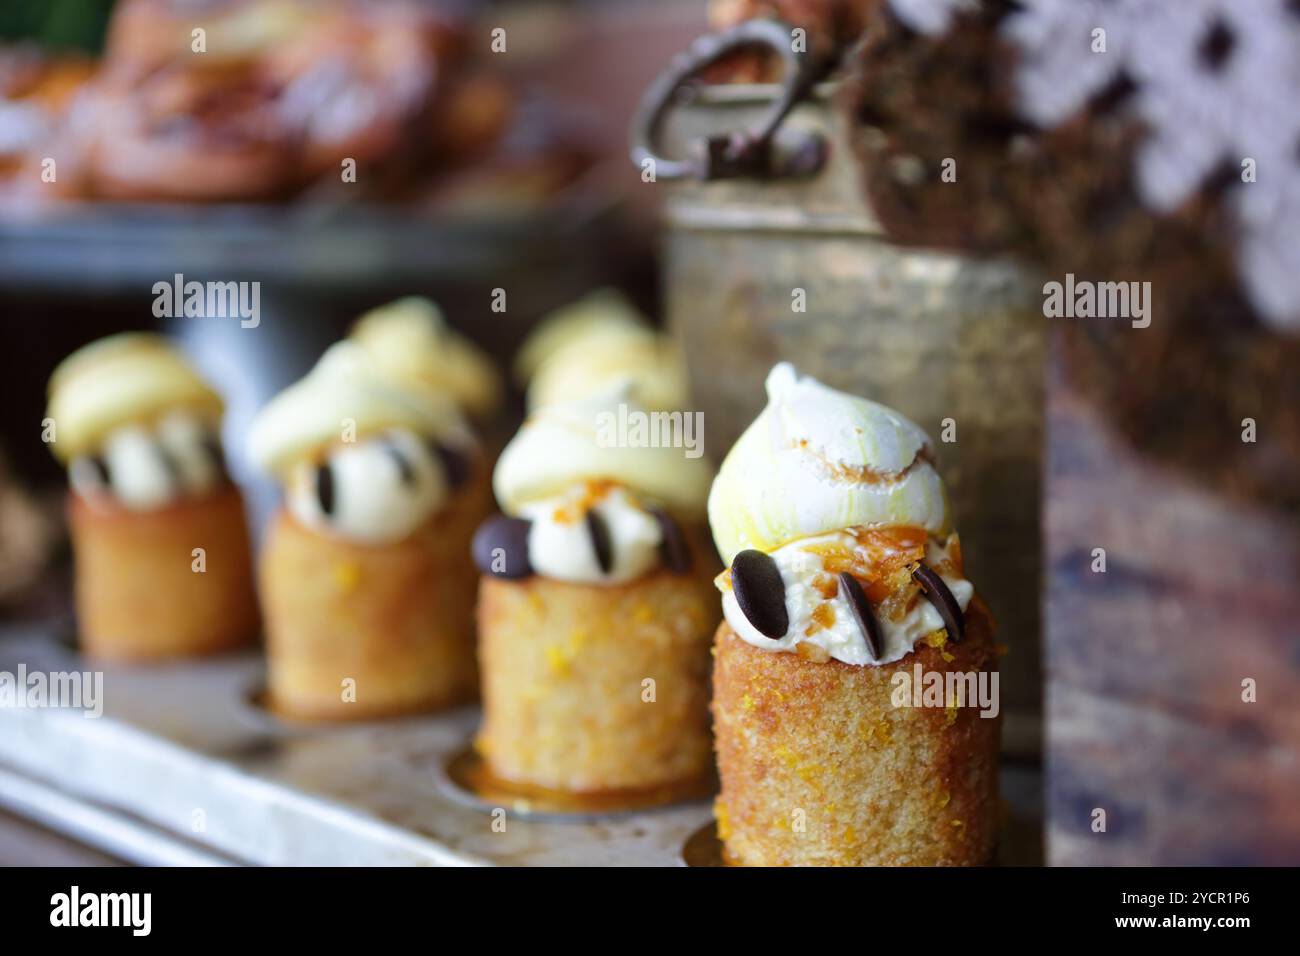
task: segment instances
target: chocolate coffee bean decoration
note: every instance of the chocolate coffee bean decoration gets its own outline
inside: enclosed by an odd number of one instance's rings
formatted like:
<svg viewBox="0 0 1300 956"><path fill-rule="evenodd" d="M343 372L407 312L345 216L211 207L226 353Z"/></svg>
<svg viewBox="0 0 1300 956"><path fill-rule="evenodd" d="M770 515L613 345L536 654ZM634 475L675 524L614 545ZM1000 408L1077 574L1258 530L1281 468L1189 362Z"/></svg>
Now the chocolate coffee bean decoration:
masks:
<svg viewBox="0 0 1300 956"><path fill-rule="evenodd" d="M484 521L477 530L472 541L471 553L475 564L482 573L505 579L519 579L527 577L533 573L528 552L528 539L531 522L525 519L509 517L505 515L496 515Z"/></svg>
<svg viewBox="0 0 1300 956"><path fill-rule="evenodd" d="M612 568L613 560L611 536L607 524L602 516L592 508L586 512L585 521L587 530L599 568L603 574L608 574Z"/></svg>
<svg viewBox="0 0 1300 956"><path fill-rule="evenodd" d="M106 459L99 455L93 455L88 458L88 462L95 472L104 489L112 489L112 475Z"/></svg>
<svg viewBox="0 0 1300 956"><path fill-rule="evenodd" d="M217 473L221 481L228 481L229 477L224 452L220 441L216 436L209 433L204 435L203 444L205 452Z"/></svg>
<svg viewBox="0 0 1300 956"><path fill-rule="evenodd" d="M461 450L436 442L431 445L435 458L442 463L447 480L448 487L453 490L457 489L467 481L471 472L471 465L469 456Z"/></svg>
<svg viewBox="0 0 1300 956"><path fill-rule="evenodd" d="M334 475L330 464L327 460L318 466L316 476L316 489L318 501L322 514L333 518L336 503L335 498L335 488Z"/></svg>
<svg viewBox="0 0 1300 956"><path fill-rule="evenodd" d="M183 487L183 473L179 463L166 447L157 442L153 442L152 447L160 464L167 475L168 480L172 486L179 489Z"/></svg>
<svg viewBox="0 0 1300 956"><path fill-rule="evenodd" d="M416 474L413 466L404 453L397 445L389 444L386 450L397 467L401 483L407 487L413 487L416 483Z"/></svg>
<svg viewBox="0 0 1300 956"><path fill-rule="evenodd" d="M880 624L866 595L858 579L848 572L841 572L838 577L839 588L848 604L854 618L865 639L871 659L875 661L881 658L883 650L883 635Z"/></svg>
<svg viewBox="0 0 1300 956"><path fill-rule="evenodd" d="M789 628L789 617L785 602L785 587L779 570L774 560L764 552L751 549L739 552L733 560L731 569L732 591L745 618L762 634L772 639L782 639Z"/></svg>
<svg viewBox="0 0 1300 956"><path fill-rule="evenodd" d="M665 567L674 574L686 574L691 568L691 554L684 535L680 527L672 517L660 509L650 508L649 513L657 520L661 532L660 555Z"/></svg>
<svg viewBox="0 0 1300 956"><path fill-rule="evenodd" d="M913 572L913 576L920 585L925 596L936 609L944 623L950 641L957 643L961 641L964 635L964 615L961 608L953 594L939 575L924 565L919 565Z"/></svg>

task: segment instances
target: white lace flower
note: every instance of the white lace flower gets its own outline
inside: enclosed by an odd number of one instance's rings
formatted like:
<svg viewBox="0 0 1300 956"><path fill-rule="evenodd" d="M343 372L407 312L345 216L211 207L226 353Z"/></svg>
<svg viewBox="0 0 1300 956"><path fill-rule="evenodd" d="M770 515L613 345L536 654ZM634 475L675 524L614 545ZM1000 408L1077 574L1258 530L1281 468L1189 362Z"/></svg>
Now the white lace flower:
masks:
<svg viewBox="0 0 1300 956"><path fill-rule="evenodd" d="M1019 52L1013 84L1017 110L1029 121L1048 129L1070 118L1123 77L1133 84L1132 94L1118 107L1142 122L1146 131L1135 156L1134 180L1140 200L1157 215L1173 212L1225 168L1240 177L1249 165L1256 180L1233 185L1226 197L1237 222L1238 271L1253 302L1264 316L1279 325L1300 326L1300 253L1294 235L1300 196L1300 8L1284 0L1023 0L1025 7L1006 18L1003 33Z"/></svg>
<svg viewBox="0 0 1300 956"><path fill-rule="evenodd" d="M899 20L915 31L930 36L941 34L948 29L955 14L963 10L975 9L978 5L978 0L891 0L892 10Z"/></svg>

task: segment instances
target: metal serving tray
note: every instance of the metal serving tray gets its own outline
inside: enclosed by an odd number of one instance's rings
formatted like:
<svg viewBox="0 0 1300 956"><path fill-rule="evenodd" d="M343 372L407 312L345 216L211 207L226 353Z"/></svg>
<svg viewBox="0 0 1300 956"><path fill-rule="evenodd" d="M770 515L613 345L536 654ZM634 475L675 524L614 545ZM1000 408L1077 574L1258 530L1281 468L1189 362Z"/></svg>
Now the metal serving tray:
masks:
<svg viewBox="0 0 1300 956"><path fill-rule="evenodd" d="M445 772L452 758L465 752L479 714L469 707L442 716L354 725L298 726L278 721L255 703L264 676L259 654L247 653L203 661L148 667L103 666L103 715L93 719L76 710L0 709L0 804L133 862L156 864L379 865L684 865L683 846L712 823L708 799L636 813L555 817L529 813L526 805L503 805L504 816L457 786ZM1006 767L1003 790L1014 825L1000 855L1004 862L1036 862L1039 857L1039 775L1034 768ZM48 633L28 632L0 638L0 672L58 672L91 670L69 645Z"/></svg>
<svg viewBox="0 0 1300 956"><path fill-rule="evenodd" d="M618 200L587 175L547 198L533 203L411 209L407 205L304 200L275 205L221 204L206 205L69 202L36 209L0 208L0 291L95 296L137 290L179 272L196 277L235 276L280 287L306 288L323 294L352 291L381 282L400 288L423 288L434 282L500 279L515 275L523 264L573 267L578 256L598 252L621 214Z"/></svg>

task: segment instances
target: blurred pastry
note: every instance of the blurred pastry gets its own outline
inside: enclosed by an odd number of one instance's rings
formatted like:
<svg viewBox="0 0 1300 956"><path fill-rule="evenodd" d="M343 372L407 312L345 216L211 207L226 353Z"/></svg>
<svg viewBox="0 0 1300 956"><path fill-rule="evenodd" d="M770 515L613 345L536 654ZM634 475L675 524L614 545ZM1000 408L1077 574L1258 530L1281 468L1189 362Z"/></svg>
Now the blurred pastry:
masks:
<svg viewBox="0 0 1300 956"><path fill-rule="evenodd" d="M296 156L308 181L327 174L337 176L342 159L352 159L363 171L386 159L400 160L430 113L441 74L459 43L459 25L431 4L390 2L339 3L312 12L309 29L267 53L260 75L279 91L279 109L295 135L301 137Z"/></svg>
<svg viewBox="0 0 1300 956"><path fill-rule="evenodd" d="M537 88L522 89L508 82L491 84L478 73L449 83L440 91L429 146L440 173L423 193L422 203L444 215L510 217L551 206L567 193L583 194L584 189L601 189L597 184L585 188L581 178L598 163L600 154L594 129L567 105Z"/></svg>
<svg viewBox="0 0 1300 956"><path fill-rule="evenodd" d="M96 198L126 201L169 201L210 202L228 200L256 201L283 198L294 189L296 172L286 141L286 128L269 93L253 72L238 65L212 65L204 61L165 66L139 82L110 72L101 76L88 92L74 119L78 120L77 139L86 193Z"/></svg>
<svg viewBox="0 0 1300 956"><path fill-rule="evenodd" d="M505 79L481 68L468 71L464 76L453 78L439 89L430 132L431 146L443 161L452 165L464 165L484 160L501 140L517 117L519 98L515 89Z"/></svg>
<svg viewBox="0 0 1300 956"><path fill-rule="evenodd" d="M49 139L59 118L94 71L94 63L86 58L48 56L30 45L0 49L0 174L12 171L30 151Z"/></svg>
<svg viewBox="0 0 1300 956"><path fill-rule="evenodd" d="M27 200L53 199L76 195L80 185L78 158L72 151L61 148L60 130L72 105L93 74L94 62L80 56L48 55L32 46L22 45L0 49L0 178L5 197ZM43 160L58 157L55 180L47 181L44 177Z"/></svg>
<svg viewBox="0 0 1300 956"><path fill-rule="evenodd" d="M284 197L294 188L297 174L290 149L292 132L278 105L279 88L261 76L264 57L309 32L312 12L305 0L238 0L197 10L181 0L123 0L114 9L105 43L105 63L74 120L71 136L84 155L85 189L93 197L133 201L177 201L266 200ZM194 30L204 30L202 53L194 51Z"/></svg>
<svg viewBox="0 0 1300 956"><path fill-rule="evenodd" d="M248 442L252 461L283 483L286 503L273 518L263 546L259 582L266 621L269 705L280 714L307 719L366 719L441 708L471 699L476 683L472 625L475 577L468 546L487 494L486 466L470 431L450 399L403 387L375 365L360 344L344 341L330 348L309 375L274 398L253 422Z"/></svg>
<svg viewBox="0 0 1300 956"><path fill-rule="evenodd" d="M989 862L996 836L998 723L971 701L914 707L914 695L896 696L917 675L936 675L947 687L950 676L996 672L992 619L963 575L960 545L949 527L947 500L925 432L891 409L824 387L783 362L767 379L768 405L730 451L709 494L709 515L716 545L730 569L718 577L725 619L716 635L713 712L721 790L715 806L719 832L729 861L746 865L975 865Z"/></svg>
<svg viewBox="0 0 1300 956"><path fill-rule="evenodd" d="M282 198L330 175L338 182L345 159L363 172L381 162L400 162L402 148L421 128L432 105L441 58L458 47L458 26L435 10L403 0L382 3L237 0L196 16L190 5L170 0L128 0L115 10L103 67L78 118L77 138L86 157L87 190L96 197L138 201L249 201ZM194 52L192 31L202 26L204 50Z"/></svg>
<svg viewBox="0 0 1300 956"><path fill-rule="evenodd" d="M516 375L527 384L528 407L534 410L550 404L563 404L608 391L622 381L632 382L641 405L650 410L682 410L689 405L687 375L684 361L675 343L649 326L637 310L617 290L602 289L549 316L526 341L515 361Z"/></svg>
<svg viewBox="0 0 1300 956"><path fill-rule="evenodd" d="M249 544L241 495L227 477L218 435L223 407L221 399L180 354L159 336L129 333L94 342L65 359L50 380L47 430L53 454L70 469L68 515L75 557L78 627L82 649L94 657L145 660L222 651L252 642L258 629Z"/></svg>
<svg viewBox="0 0 1300 956"><path fill-rule="evenodd" d="M489 519L474 538L474 559L482 573L478 614L484 719L476 743L493 777L521 787L573 793L606 794L695 785L709 772L708 641L719 612L709 583L716 565L702 534L702 510L711 472L706 460L673 447L641 447L617 441L605 432L620 405L632 416L646 413L624 393L534 411L502 454L493 476L496 496L505 514Z"/></svg>
<svg viewBox="0 0 1300 956"><path fill-rule="evenodd" d="M273 202L309 193L314 200L340 203L404 201L408 209L438 208L471 214L509 213L543 204L592 166L595 154L568 113L502 74L494 56L474 55L468 6L407 0L120 0L114 6L101 62L0 47L0 197L19 208L53 199L103 199L127 202ZM42 179L46 158L57 159L57 179Z"/></svg>
<svg viewBox="0 0 1300 956"><path fill-rule="evenodd" d="M216 3L187 0L119 0L114 7L104 42L105 61L123 77L140 78L184 58L200 55L210 63L225 65L253 63L269 49L288 42L307 29L313 12L311 0L222 0ZM203 29L203 52L196 55L194 30Z"/></svg>
<svg viewBox="0 0 1300 956"><path fill-rule="evenodd" d="M406 297L370 311L361 317L351 330L350 338L364 349L375 363L403 387L450 397L468 417L479 423L487 422L499 412L503 395L501 376L488 357L472 342L449 327L437 305L422 297Z"/></svg>

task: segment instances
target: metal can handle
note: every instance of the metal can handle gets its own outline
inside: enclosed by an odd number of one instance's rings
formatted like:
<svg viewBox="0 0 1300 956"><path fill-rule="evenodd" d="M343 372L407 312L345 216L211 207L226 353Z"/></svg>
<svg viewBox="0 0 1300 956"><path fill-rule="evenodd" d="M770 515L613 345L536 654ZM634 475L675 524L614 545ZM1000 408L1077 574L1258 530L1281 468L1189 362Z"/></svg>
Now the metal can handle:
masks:
<svg viewBox="0 0 1300 956"><path fill-rule="evenodd" d="M700 179L709 180L747 176L763 178L809 175L819 170L825 161L825 141L819 134L809 133L789 148L773 149L774 135L793 107L804 97L817 78L817 61L807 53L795 51L790 27L778 21L759 19L744 22L721 32L700 36L685 52L678 54L644 92L633 121L630 152L632 162L643 170L649 161L656 180ZM736 50L761 46L776 53L783 63L782 92L759 124L754 129L707 137L697 144L697 155L681 159L664 158L656 151L655 141L676 92L701 71Z"/></svg>

